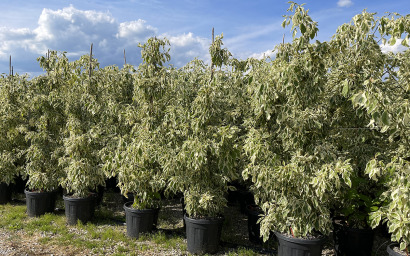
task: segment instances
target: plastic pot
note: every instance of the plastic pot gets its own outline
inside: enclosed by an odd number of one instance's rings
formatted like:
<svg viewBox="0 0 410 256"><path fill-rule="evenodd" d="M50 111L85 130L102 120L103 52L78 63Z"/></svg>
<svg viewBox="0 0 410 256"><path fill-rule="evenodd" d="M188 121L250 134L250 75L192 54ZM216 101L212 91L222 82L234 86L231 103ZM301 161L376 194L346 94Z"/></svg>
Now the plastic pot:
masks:
<svg viewBox="0 0 410 256"><path fill-rule="evenodd" d="M396 243L393 243L388 246L387 247L387 253L391 256L402 256L407 254L405 252L401 253L394 251L393 247L394 249L394 247L398 247L400 246Z"/></svg>
<svg viewBox="0 0 410 256"><path fill-rule="evenodd" d="M289 237L277 232L274 232L277 238L279 243L278 252L278 256L317 256L321 256L322 251L322 247L326 239L325 237L322 237L310 239L304 239Z"/></svg>
<svg viewBox="0 0 410 256"><path fill-rule="evenodd" d="M352 228L348 227L344 219L336 218L333 222L333 226L334 228L333 233L334 247L336 256L368 256L372 255L373 242L374 238L374 231L370 229L364 229Z"/></svg>
<svg viewBox="0 0 410 256"><path fill-rule="evenodd" d="M244 214L247 214L246 207L249 205L255 204L254 196L250 191L246 190L242 191L239 191L237 192L239 196L238 200L240 208L240 212Z"/></svg>
<svg viewBox="0 0 410 256"><path fill-rule="evenodd" d="M128 202L124 204L124 209L126 214L126 218L127 234L129 237L138 238L140 233L150 232L155 229L157 224L158 218L159 208L155 209L146 209L138 210L131 207L134 202Z"/></svg>
<svg viewBox="0 0 410 256"><path fill-rule="evenodd" d="M222 217L218 218L206 219L198 219L190 218L185 215L184 218L186 226L187 247L189 252L192 254L213 253L216 253L218 250L224 218Z"/></svg>
<svg viewBox="0 0 410 256"><path fill-rule="evenodd" d="M55 196L55 192L33 192L25 190L24 192L26 196L26 200L27 212L28 216L33 217L39 216L44 214L48 212L54 212L56 199Z"/></svg>
<svg viewBox="0 0 410 256"><path fill-rule="evenodd" d="M344 225L344 220L338 219L334 219L333 222L333 236L335 255L338 256L342 256L346 254L347 250L347 228L345 224Z"/></svg>
<svg viewBox="0 0 410 256"><path fill-rule="evenodd" d="M127 193L127 197L126 198L123 194L122 198L124 203L130 202L134 201L134 194L132 193Z"/></svg>
<svg viewBox="0 0 410 256"><path fill-rule="evenodd" d="M3 183L0 183L0 204L5 204L11 201L11 196L12 192L10 186L5 183L1 182Z"/></svg>
<svg viewBox="0 0 410 256"><path fill-rule="evenodd" d="M87 221L91 220L94 215L95 207L95 200L94 196L90 196L85 198L79 198L68 196L63 196L65 207L65 213L67 220L67 224L72 225L78 224L77 223L78 219L79 220L84 223L89 222Z"/></svg>
<svg viewBox="0 0 410 256"><path fill-rule="evenodd" d="M261 211L261 210L258 206L254 205L249 205L247 206L248 224L248 228L249 240L254 243L261 244L263 243L263 239L260 236L260 225L261 224L257 223L260 217Z"/></svg>
<svg viewBox="0 0 410 256"><path fill-rule="evenodd" d="M93 198L94 196L95 203L95 207L97 207L101 206L103 199L104 192L105 188L103 186L99 186L97 191L92 192Z"/></svg>
<svg viewBox="0 0 410 256"><path fill-rule="evenodd" d="M369 229L365 229L347 228L347 234L346 255L351 256L371 256L372 254L372 250L374 237L374 233L373 230Z"/></svg>

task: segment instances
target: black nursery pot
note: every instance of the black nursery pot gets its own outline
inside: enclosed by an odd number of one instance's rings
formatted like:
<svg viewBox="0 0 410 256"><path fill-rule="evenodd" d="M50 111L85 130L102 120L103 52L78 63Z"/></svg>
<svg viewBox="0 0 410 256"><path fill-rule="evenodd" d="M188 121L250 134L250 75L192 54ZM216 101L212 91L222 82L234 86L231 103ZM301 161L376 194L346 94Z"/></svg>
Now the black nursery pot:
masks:
<svg viewBox="0 0 410 256"><path fill-rule="evenodd" d="M343 224L341 223L344 223L343 220L338 219L334 219L333 222L333 236L334 248L336 256L342 256L346 254L347 248L346 249L347 243L347 227Z"/></svg>
<svg viewBox="0 0 410 256"><path fill-rule="evenodd" d="M297 238L289 237L277 232L274 232L277 238L279 243L278 252L278 256L298 256L302 255L315 256L321 256L322 251L322 247L326 239L325 237L316 238L310 239L301 239Z"/></svg>
<svg viewBox="0 0 410 256"><path fill-rule="evenodd" d="M12 192L10 186L5 183L1 182L3 183L0 183L0 204L5 204L11 201L11 196Z"/></svg>
<svg viewBox="0 0 410 256"><path fill-rule="evenodd" d="M351 256L371 256L372 254L372 250L374 237L374 233L373 230L369 229L361 229L347 228L347 244L346 249L347 247L346 255Z"/></svg>
<svg viewBox="0 0 410 256"><path fill-rule="evenodd" d="M388 246L387 247L387 252L389 256L401 256L406 255L395 251L394 250L393 248L395 247L399 247L400 246L396 243L393 243Z"/></svg>
<svg viewBox="0 0 410 256"><path fill-rule="evenodd" d="M126 215L127 236L139 239L139 233L151 232L154 228L155 229L157 224L159 211L159 208L155 209L146 209L138 210L131 207L134 202L128 202L124 204L124 208Z"/></svg>
<svg viewBox="0 0 410 256"><path fill-rule="evenodd" d="M222 217L218 218L206 219L198 219L190 218L185 215L184 218L186 226L187 247L189 252L192 254L213 253L216 253L218 250L224 218Z"/></svg>
<svg viewBox="0 0 410 256"><path fill-rule="evenodd" d="M134 194L132 193L127 193L127 197L126 198L123 194L122 198L124 203L131 202L129 201L134 201Z"/></svg>
<svg viewBox="0 0 410 256"><path fill-rule="evenodd" d="M95 201L94 204L95 202L95 207L100 207L102 203L103 199L104 192L105 188L103 186L99 186L97 191L92 192L92 196L93 196Z"/></svg>
<svg viewBox="0 0 410 256"><path fill-rule="evenodd" d="M374 236L373 230L369 229L362 229L350 228L343 224L334 222L333 224L334 228L333 236L334 240L334 245L335 251L337 256L372 256L372 251Z"/></svg>
<svg viewBox="0 0 410 256"><path fill-rule="evenodd" d="M50 213L54 212L56 199L56 195L55 192L33 192L25 190L27 211L28 216L33 217L39 216L44 214L46 213Z"/></svg>
<svg viewBox="0 0 410 256"><path fill-rule="evenodd" d="M67 224L72 225L78 224L77 223L78 219L79 220L84 223L85 223L92 219L94 215L95 207L95 198L92 194L91 196L84 198L78 198L67 196L63 196L65 207L65 213L67 220Z"/></svg>
<svg viewBox="0 0 410 256"><path fill-rule="evenodd" d="M242 191L238 191L239 198L238 199L240 208L240 212L244 214L247 214L247 206L255 204L254 196L250 191L246 190Z"/></svg>
<svg viewBox="0 0 410 256"><path fill-rule="evenodd" d="M248 228L249 240L254 243L261 244L264 242L260 236L260 225L261 224L257 223L260 217L261 211L261 210L258 206L254 205L249 205L247 206L248 224Z"/></svg>

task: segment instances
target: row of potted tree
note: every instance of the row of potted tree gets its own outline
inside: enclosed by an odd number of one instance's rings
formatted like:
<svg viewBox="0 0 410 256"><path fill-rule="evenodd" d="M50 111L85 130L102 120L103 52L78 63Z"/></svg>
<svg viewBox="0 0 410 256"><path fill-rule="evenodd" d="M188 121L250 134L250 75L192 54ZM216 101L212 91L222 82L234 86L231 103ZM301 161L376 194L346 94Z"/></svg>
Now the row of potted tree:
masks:
<svg viewBox="0 0 410 256"><path fill-rule="evenodd" d="M223 211L227 204L226 195L232 182L239 179L249 182L260 212L261 234L266 241L274 231L279 240L279 255L288 255L294 244L313 255L320 255L323 238L334 230L337 255L355 255L355 246L344 235L370 238L367 247L372 247L372 232L362 228L377 227L382 222L386 223L393 240L400 243L400 250L405 251L410 241L409 201L410 157L409 51L383 54L378 39L393 44L405 34L402 44L407 46L410 28L409 16L389 15L378 18L366 11L354 17L351 23L340 26L329 42L312 42L319 29L302 5L291 3L291 15L285 17L284 26L292 24L293 41L276 47L276 57L272 59L240 61L232 57L228 50L222 47L222 36L216 38L210 47L212 65L207 65L196 59L180 69L164 66L170 60L169 43L166 39L152 38L140 46L143 63L136 68L127 64L121 69L114 66L100 68L95 59L85 56L71 63L63 53L52 52L38 60L46 73L30 80L23 76L9 76L1 78L0 169L2 184L10 183L19 173L28 177L26 194L29 215L34 216L54 209L52 193L61 185L66 191L64 198L68 224L75 224L78 220L87 221L92 217L95 194L106 178L115 177L123 196L133 195L134 201L125 205L128 235L138 237L139 232L149 231L155 226L162 190L167 194L183 192L185 202L188 249L191 253L216 252L223 220ZM209 241L196 244L192 236L199 233ZM38 201L48 204L40 208ZM6 195L1 185L0 195ZM205 222L211 229L204 230Z"/></svg>

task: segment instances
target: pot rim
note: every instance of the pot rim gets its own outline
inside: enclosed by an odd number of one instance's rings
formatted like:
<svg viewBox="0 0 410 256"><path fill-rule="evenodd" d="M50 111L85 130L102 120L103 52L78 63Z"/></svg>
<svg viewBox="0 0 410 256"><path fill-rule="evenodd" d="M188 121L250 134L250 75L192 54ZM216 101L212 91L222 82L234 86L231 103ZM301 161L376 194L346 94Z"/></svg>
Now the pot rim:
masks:
<svg viewBox="0 0 410 256"><path fill-rule="evenodd" d="M72 197L72 195L63 195L63 199L66 201L85 201L94 200L94 196L91 195L87 197Z"/></svg>
<svg viewBox="0 0 410 256"><path fill-rule="evenodd" d="M159 206L158 208L140 209L135 209L131 207L130 207L133 203L133 201L130 201L126 202L123 206L123 207L125 211L134 212L145 212L158 211L160 210Z"/></svg>
<svg viewBox="0 0 410 256"><path fill-rule="evenodd" d="M275 231L274 233L277 237L286 241L294 243L309 244L318 244L318 243L322 244L325 242L326 238L325 236L321 235L319 237L310 239L306 239L295 237L291 237L281 234L283 233L277 232Z"/></svg>
<svg viewBox="0 0 410 256"><path fill-rule="evenodd" d="M33 191L27 190L27 188L25 188L24 193L27 194L51 194L56 193L56 190L50 191L37 191L39 190Z"/></svg>
<svg viewBox="0 0 410 256"><path fill-rule="evenodd" d="M203 223L216 222L222 222L226 219L223 216L217 217L198 218L192 218L187 216L189 215L185 214L184 215L184 219L189 221L190 222L198 223L199 224Z"/></svg>
<svg viewBox="0 0 410 256"><path fill-rule="evenodd" d="M396 255L400 255L399 253L395 252L392 248L392 246L399 246L399 244L395 242L391 243L387 246L387 249L386 249L389 255L394 255L392 256Z"/></svg>

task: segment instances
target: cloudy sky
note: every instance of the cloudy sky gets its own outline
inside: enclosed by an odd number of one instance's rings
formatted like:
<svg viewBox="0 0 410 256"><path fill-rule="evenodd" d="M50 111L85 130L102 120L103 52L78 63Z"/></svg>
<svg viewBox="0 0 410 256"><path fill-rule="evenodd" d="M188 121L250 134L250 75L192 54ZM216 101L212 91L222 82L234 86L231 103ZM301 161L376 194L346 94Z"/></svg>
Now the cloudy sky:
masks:
<svg viewBox="0 0 410 256"><path fill-rule="evenodd" d="M140 51L137 45L152 36L167 37L171 43L171 63L179 68L196 57L209 61L208 48L211 41L211 31L214 26L216 35L223 33L225 46L238 58L257 57L269 54L276 44L280 43L284 33L286 42L290 40L289 28L282 29L281 23L288 7L287 0L80 0L69 1L63 0L0 0L0 73L8 73L10 54L15 72L33 75L41 73L41 69L36 61L37 57L44 55L48 49L62 51L66 51L71 61L89 52L90 44L94 44L93 53L102 65L122 65L124 48L126 52L127 62L136 65L140 63ZM366 9L370 12L377 12L379 17L386 12L397 12L404 15L410 13L410 5L408 0L305 0L306 6L314 20L319 22L318 40L329 40L339 25L350 22L352 17Z"/></svg>

